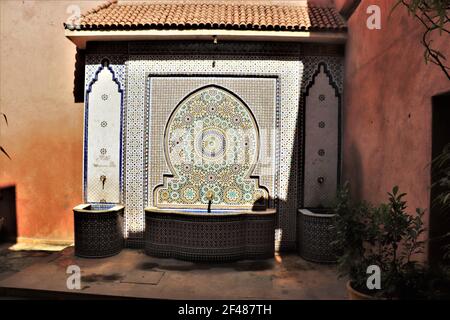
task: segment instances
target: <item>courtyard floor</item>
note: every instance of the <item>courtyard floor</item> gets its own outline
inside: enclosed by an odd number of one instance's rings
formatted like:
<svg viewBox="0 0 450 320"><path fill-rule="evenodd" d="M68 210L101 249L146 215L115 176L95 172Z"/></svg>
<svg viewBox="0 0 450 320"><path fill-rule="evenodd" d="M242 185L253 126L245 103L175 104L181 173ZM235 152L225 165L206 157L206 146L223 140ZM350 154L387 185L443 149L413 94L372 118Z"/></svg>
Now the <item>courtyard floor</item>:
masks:
<svg viewBox="0 0 450 320"><path fill-rule="evenodd" d="M0 295L3 299L7 297L44 298L137 298L160 299L336 299L346 299L345 279L337 279L335 266L310 263L293 254L282 255L274 259L252 261L248 260L230 263L194 263L170 259L160 259L147 256L141 250L125 249L117 256L100 259L84 259L73 256L73 246L59 252L11 251L4 244L0 249ZM67 289L67 268L71 265L78 265L81 270L81 289Z"/></svg>

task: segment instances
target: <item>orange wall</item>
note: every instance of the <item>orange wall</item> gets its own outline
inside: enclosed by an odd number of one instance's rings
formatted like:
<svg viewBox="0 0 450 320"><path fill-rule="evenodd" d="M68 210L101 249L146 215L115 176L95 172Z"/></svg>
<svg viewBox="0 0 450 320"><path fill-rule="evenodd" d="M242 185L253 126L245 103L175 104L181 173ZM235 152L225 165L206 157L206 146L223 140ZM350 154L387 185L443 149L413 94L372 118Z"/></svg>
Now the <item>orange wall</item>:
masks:
<svg viewBox="0 0 450 320"><path fill-rule="evenodd" d="M386 193L396 184L400 186L400 190L408 193L409 208L413 212L416 207L428 208L429 202L431 147L431 96L450 90L450 83L436 65L425 64L423 55L424 49L421 45L422 28L420 24L408 15L404 7L397 8L389 19L389 14L394 1L390 0L363 0L349 20L349 37L346 50L343 153L343 165L344 177L350 181L355 195L375 203L386 200ZM382 17L381 30L370 30L366 28L367 8L371 4L380 5ZM444 43L444 37L436 37L434 44L450 57L448 35Z"/></svg>
<svg viewBox="0 0 450 320"><path fill-rule="evenodd" d="M16 187L17 220L19 237L43 238L57 240L67 240L73 238L73 225L71 209L82 201L82 151L83 103L74 103L73 89L75 57L76 47L64 37L63 23L69 15L66 11L69 4L79 4L82 11L95 7L104 1L9 1L1 0L0 8L0 110L8 116L9 126L0 123L0 144L5 147L12 158L12 161L0 154L0 187L11 185Z"/></svg>

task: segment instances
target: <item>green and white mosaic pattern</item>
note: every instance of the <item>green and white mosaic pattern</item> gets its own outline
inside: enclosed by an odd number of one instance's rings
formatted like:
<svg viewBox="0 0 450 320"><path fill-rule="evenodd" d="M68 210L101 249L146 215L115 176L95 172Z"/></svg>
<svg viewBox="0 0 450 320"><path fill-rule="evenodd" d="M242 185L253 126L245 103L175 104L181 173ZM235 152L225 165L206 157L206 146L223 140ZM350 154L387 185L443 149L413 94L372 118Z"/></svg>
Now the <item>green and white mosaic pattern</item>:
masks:
<svg viewBox="0 0 450 320"><path fill-rule="evenodd" d="M171 115L166 127L164 144L167 163L173 176L165 179L164 185L156 188L154 199L156 206L161 207L205 208L210 201L217 208L250 208L254 206L265 206L268 195L267 190L259 186L258 178L250 177L258 161L259 147L259 133L257 124L249 108L234 94L218 86L208 86L196 91L183 100Z"/></svg>

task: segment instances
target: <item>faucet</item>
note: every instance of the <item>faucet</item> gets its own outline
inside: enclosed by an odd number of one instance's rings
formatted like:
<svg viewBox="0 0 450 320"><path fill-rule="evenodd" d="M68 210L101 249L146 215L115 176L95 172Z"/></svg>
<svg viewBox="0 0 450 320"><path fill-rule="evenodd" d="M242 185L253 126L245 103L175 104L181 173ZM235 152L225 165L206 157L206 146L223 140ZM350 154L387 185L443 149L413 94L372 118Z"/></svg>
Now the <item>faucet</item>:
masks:
<svg viewBox="0 0 450 320"><path fill-rule="evenodd" d="M211 207L212 201L214 197L214 192L210 190L206 192L206 197L208 200L208 205L207 212L210 213L211 213Z"/></svg>
<svg viewBox="0 0 450 320"><path fill-rule="evenodd" d="M105 175L101 175L100 178L100 180L102 184L102 189L104 189L104 187L106 180L106 176Z"/></svg>

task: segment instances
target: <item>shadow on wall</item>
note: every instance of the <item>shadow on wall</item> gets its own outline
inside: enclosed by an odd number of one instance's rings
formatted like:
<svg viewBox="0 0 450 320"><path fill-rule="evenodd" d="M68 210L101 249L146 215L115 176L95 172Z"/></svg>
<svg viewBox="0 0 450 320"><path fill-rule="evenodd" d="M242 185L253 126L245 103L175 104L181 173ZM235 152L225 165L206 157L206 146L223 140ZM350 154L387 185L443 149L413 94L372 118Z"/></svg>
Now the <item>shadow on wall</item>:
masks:
<svg viewBox="0 0 450 320"><path fill-rule="evenodd" d="M76 103L80 103L84 102L84 92L85 70L85 50L77 49L75 57L74 80L74 86L73 90L74 102Z"/></svg>
<svg viewBox="0 0 450 320"><path fill-rule="evenodd" d="M17 236L16 206L16 190L15 186L7 186L9 187L0 188L0 242L16 242Z"/></svg>

